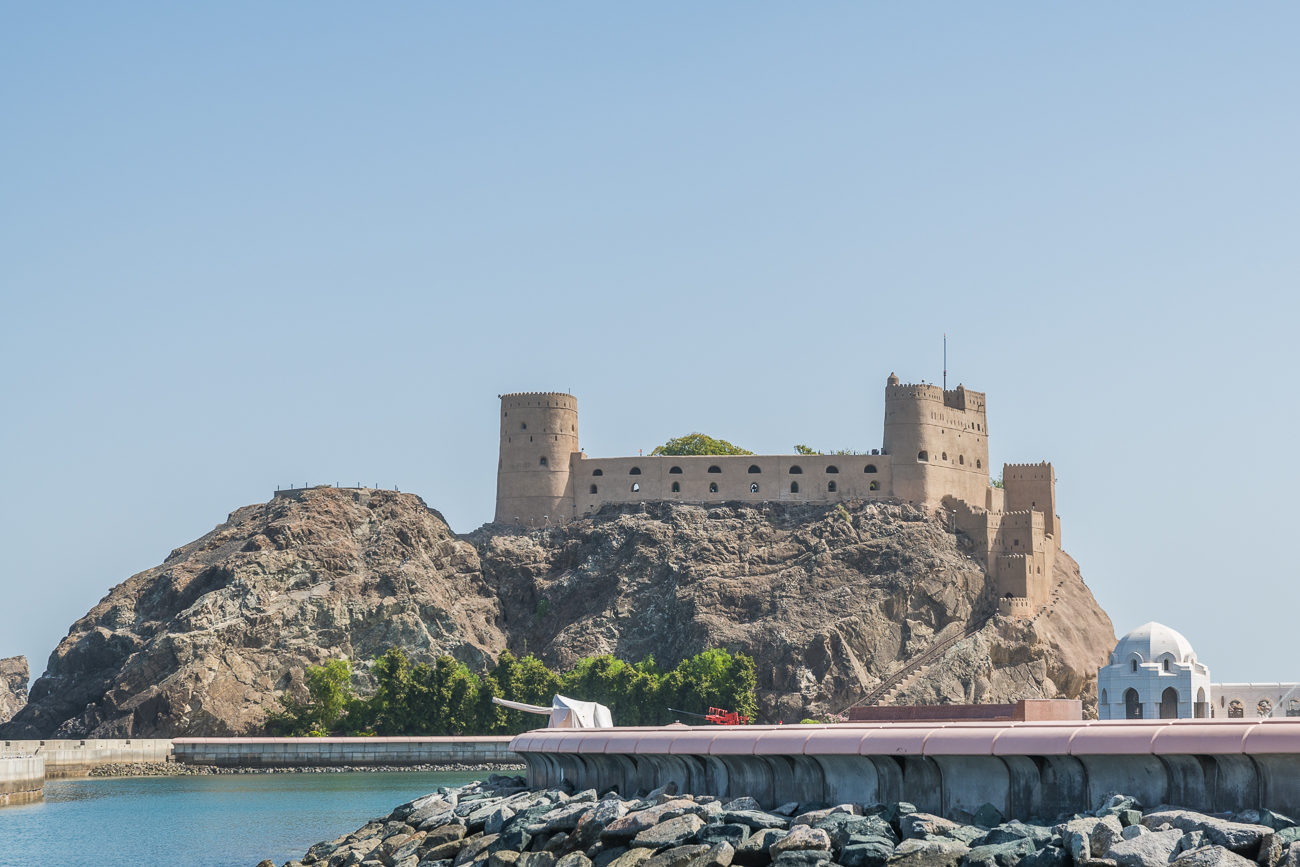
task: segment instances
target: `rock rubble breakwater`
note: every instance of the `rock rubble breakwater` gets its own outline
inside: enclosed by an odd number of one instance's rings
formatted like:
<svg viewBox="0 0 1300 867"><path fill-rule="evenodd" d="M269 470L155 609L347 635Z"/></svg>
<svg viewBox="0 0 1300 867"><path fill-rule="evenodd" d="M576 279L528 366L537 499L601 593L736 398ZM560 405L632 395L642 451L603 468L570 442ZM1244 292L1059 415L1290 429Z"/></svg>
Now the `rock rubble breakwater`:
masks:
<svg viewBox="0 0 1300 867"><path fill-rule="evenodd" d="M989 803L973 814L947 818L920 812L906 801L886 805L789 803L768 812L747 796L725 802L710 796L679 795L675 784L631 798L569 788L529 789L524 778L493 775L485 781L438 791L406 803L349 834L312 846L302 859L286 862L287 867L725 867L1116 867L1300 867L1300 825L1290 818L1267 810L1247 810L1234 814L1205 814L1163 804L1149 809L1126 795L1111 794L1091 813L1061 815L1050 820L1008 821ZM256 867L277 867L268 859Z"/></svg>

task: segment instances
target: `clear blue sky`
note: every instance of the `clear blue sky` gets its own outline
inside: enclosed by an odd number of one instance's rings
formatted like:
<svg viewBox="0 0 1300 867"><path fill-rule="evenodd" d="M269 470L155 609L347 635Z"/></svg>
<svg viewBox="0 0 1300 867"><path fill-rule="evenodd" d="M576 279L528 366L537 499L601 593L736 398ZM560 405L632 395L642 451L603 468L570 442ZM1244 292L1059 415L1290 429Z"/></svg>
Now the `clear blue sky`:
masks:
<svg viewBox="0 0 1300 867"><path fill-rule="evenodd" d="M0 432L6 495L0 499L0 655L28 654L38 675L59 639L112 586L289 483L376 483L418 493L463 533L492 518L499 392L570 389L580 400L582 442L590 455L625 455L697 429L761 452L879 446L884 378L939 380L942 333L948 333L950 381L988 392L993 462L1055 462L1064 542L1120 633L1153 619L1186 633L1216 680L1298 680L1294 433L1300 420L1292 394L1300 246L1300 8L1293 4L498 4L8 4L0 6Z"/></svg>

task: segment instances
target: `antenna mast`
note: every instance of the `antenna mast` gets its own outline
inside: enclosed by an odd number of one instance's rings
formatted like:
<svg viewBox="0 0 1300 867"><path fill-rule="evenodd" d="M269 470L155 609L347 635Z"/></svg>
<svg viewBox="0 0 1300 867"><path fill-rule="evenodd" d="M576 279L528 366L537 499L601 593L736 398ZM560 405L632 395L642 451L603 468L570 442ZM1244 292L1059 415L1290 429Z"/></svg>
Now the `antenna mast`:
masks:
<svg viewBox="0 0 1300 867"><path fill-rule="evenodd" d="M946 333L944 333L943 338L943 387L946 392L946 386Z"/></svg>

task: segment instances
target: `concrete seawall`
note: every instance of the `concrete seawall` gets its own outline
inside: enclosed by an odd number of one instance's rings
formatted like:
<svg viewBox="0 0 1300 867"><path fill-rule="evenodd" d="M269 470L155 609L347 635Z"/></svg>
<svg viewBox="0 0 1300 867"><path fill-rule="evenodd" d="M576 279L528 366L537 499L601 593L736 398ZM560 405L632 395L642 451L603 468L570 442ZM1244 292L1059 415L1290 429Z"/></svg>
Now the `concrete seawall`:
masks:
<svg viewBox="0 0 1300 867"><path fill-rule="evenodd" d="M171 741L166 739L50 739L46 740L16 740L0 742L0 751L8 755L39 756L44 759L45 777L50 779L85 776L95 767L114 764L145 762L166 762L171 760Z"/></svg>
<svg viewBox="0 0 1300 867"><path fill-rule="evenodd" d="M27 803L42 798L45 775L45 759L40 756L0 756L0 807Z"/></svg>
<svg viewBox="0 0 1300 867"><path fill-rule="evenodd" d="M178 738L171 741L176 761L181 763L225 767L288 767L389 766L497 763L520 763L522 759L510 751L510 737L369 737L269 738Z"/></svg>
<svg viewBox="0 0 1300 867"><path fill-rule="evenodd" d="M1151 806L1168 803L1207 813L1265 807L1291 816L1300 811L1300 724L1294 721L1196 720L1169 721L1056 722L915 724L906 723L689 728L685 726L576 730L540 730L517 736L510 746L526 761L530 786L551 786L566 781L580 789L616 787L624 798L674 781L687 793L728 798L749 795L767 809L784 802L869 803L912 802L922 811L953 817L991 802L1005 817L1025 820L1093 809L1107 793L1124 792Z"/></svg>

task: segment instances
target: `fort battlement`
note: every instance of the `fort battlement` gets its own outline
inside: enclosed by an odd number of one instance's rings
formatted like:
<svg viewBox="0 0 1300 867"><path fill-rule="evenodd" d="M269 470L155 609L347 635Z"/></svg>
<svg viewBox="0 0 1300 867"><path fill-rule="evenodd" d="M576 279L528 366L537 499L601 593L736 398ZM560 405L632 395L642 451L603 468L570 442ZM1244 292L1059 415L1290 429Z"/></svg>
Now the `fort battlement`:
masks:
<svg viewBox="0 0 1300 867"><path fill-rule="evenodd" d="M994 578L1000 596L1026 597L1034 607L1047 601L1037 589L1039 573L1049 582L1060 523L1055 514L1054 474L1050 463L1003 465L1003 488L990 485L986 395L959 385L953 390L927 383L904 384L891 373L886 386L882 445L860 455L756 455L588 457L580 449L576 398L564 392L523 392L502 395L496 521L530 527L560 524L596 512L605 505L662 501L707 504L729 502L787 502L825 504L854 501L891 500L947 510L956 528L970 536L984 555L984 567ZM1033 562L1022 567L997 566L998 555L1021 554ZM1000 575L1015 572L1006 587Z"/></svg>

